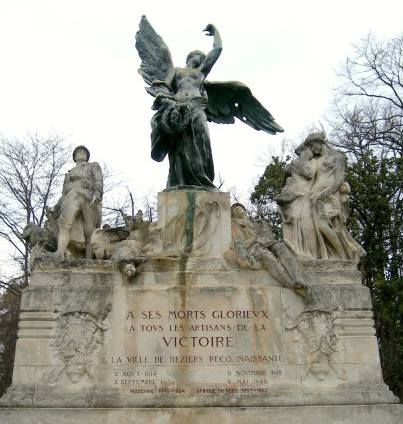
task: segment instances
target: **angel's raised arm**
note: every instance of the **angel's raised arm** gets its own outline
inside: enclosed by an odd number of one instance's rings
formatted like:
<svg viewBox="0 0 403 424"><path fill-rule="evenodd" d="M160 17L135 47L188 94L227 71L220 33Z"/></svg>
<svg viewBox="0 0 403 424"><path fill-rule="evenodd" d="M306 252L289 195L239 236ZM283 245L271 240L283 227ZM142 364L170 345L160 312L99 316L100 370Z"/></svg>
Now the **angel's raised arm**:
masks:
<svg viewBox="0 0 403 424"><path fill-rule="evenodd" d="M220 35L218 31L214 25L208 24L204 31L206 31L206 35L210 36L214 36L213 48L207 55L201 67L201 72L206 76L208 75L215 63L219 57L222 51L222 43Z"/></svg>

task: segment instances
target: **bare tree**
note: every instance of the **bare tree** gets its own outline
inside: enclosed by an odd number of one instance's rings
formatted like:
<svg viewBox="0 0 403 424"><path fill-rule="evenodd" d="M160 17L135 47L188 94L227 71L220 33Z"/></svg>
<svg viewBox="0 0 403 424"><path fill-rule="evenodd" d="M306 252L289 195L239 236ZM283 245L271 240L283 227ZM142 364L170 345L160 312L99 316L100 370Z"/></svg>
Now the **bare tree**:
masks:
<svg viewBox="0 0 403 424"><path fill-rule="evenodd" d="M45 139L37 135L29 135L22 139L9 139L2 137L0 141L0 237L4 239L13 252L13 259L18 265L24 284L28 284L29 271L28 260L29 248L22 236L23 229L29 222L40 226L44 223L46 216L46 209L55 202L55 198L59 191L63 174L63 169L69 158L68 149L63 144L63 140L58 136L53 136Z"/></svg>
<svg viewBox="0 0 403 424"><path fill-rule="evenodd" d="M377 148L390 155L401 157L403 150L403 140L402 136L403 122L403 34L386 41L381 41L372 34L368 34L355 48L355 54L347 59L339 74L342 82L341 86L337 89L338 95L336 99L335 110L338 126L337 130L347 136L348 148L355 154L360 154L362 150Z"/></svg>
<svg viewBox="0 0 403 424"><path fill-rule="evenodd" d="M403 107L403 34L384 42L379 40L371 33L364 38L360 44L355 46L355 57L347 57L343 75L346 80L346 85L343 91L345 95L359 97L363 96L375 99L380 99L392 104L402 111ZM402 117L401 112L398 116Z"/></svg>
<svg viewBox="0 0 403 424"><path fill-rule="evenodd" d="M144 211L144 215L146 219L150 222L156 221L157 217L157 201L155 193L149 192L148 193L143 195L142 200L142 208Z"/></svg>
<svg viewBox="0 0 403 424"><path fill-rule="evenodd" d="M134 206L132 193L129 190L127 194L124 198L114 199L107 199L103 204L103 212L102 221L104 227L120 227L125 225L125 216L134 216Z"/></svg>
<svg viewBox="0 0 403 424"><path fill-rule="evenodd" d="M395 113L390 107L379 104L379 102L368 99L366 103L361 102L349 108L340 107L340 103L336 105L337 110L329 121L332 128L331 144L345 151L355 159L360 158L371 150L379 157L388 156L401 157L402 151L398 143L400 137L403 129L403 123L393 116Z"/></svg>
<svg viewBox="0 0 403 424"><path fill-rule="evenodd" d="M118 194L117 198L109 195L103 205L103 224L109 226L114 227L125 226L125 217L129 216L134 217L138 210L143 210L144 218L150 222L157 220L157 206L156 195L152 189L142 195L141 198L137 195L128 187L126 187L126 193L119 192L118 188L119 184L113 183L112 185L114 189L111 194Z"/></svg>

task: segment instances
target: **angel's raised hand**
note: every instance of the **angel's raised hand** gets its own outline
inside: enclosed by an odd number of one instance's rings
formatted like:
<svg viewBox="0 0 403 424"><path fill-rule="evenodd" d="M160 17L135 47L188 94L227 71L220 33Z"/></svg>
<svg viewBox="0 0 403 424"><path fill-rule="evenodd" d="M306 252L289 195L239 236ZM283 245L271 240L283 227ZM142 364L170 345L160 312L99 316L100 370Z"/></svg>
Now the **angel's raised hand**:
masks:
<svg viewBox="0 0 403 424"><path fill-rule="evenodd" d="M214 25L212 24L208 24L204 30L202 31L206 32L206 35L209 36L214 36L216 31L216 29Z"/></svg>

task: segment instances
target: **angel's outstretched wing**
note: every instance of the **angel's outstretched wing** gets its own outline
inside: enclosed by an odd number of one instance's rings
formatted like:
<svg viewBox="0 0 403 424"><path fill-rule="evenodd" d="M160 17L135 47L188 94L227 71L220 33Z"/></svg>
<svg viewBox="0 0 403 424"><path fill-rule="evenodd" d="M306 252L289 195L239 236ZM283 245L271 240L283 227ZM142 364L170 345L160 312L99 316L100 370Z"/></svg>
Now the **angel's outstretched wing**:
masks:
<svg viewBox="0 0 403 424"><path fill-rule="evenodd" d="M173 64L169 50L162 38L157 34L147 19L145 15L143 15L140 22L139 29L136 35L136 48L142 61L139 70L138 70L145 82L151 86L156 81L164 81L173 68ZM152 90L148 89L146 90L151 94L153 94Z"/></svg>
<svg viewBox="0 0 403 424"><path fill-rule="evenodd" d="M250 89L245 85L239 82L234 81L224 82L216 82L204 81L204 86L207 92L208 100L207 116L209 121L226 124L231 124L235 122L235 117L255 129L264 131L273 134L284 131L282 127L276 123L273 117L252 94Z"/></svg>

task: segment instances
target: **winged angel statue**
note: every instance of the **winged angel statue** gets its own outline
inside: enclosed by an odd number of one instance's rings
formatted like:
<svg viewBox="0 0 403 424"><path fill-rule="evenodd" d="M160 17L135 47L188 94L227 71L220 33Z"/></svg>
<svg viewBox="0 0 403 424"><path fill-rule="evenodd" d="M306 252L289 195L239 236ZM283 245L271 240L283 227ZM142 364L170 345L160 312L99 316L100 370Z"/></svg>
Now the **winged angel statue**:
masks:
<svg viewBox="0 0 403 424"><path fill-rule="evenodd" d="M214 167L207 121L230 124L235 122L235 117L255 129L272 134L283 131L271 115L252 94L247 86L239 82L210 82L205 79L222 52L222 42L218 31L214 25L210 24L204 30L208 36L214 36L213 49L206 55L200 51L193 51L188 54L185 68L174 67L168 47L163 40L155 31L145 16L143 16L136 37L136 45L141 61L139 72L148 85L145 90L155 98L152 109L156 111L151 121L152 131L152 143L151 158L160 162L168 155L170 164L167 189L171 189L191 186L214 190Z"/></svg>

